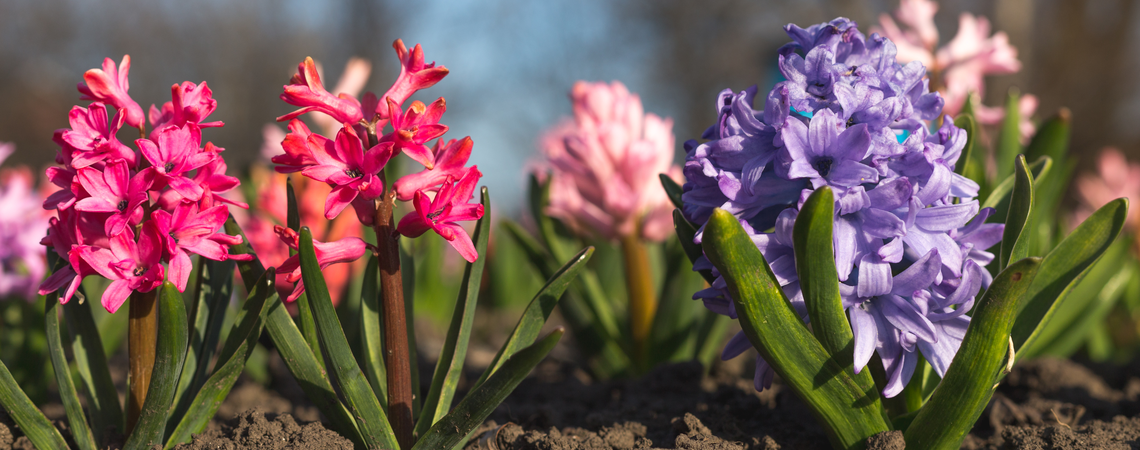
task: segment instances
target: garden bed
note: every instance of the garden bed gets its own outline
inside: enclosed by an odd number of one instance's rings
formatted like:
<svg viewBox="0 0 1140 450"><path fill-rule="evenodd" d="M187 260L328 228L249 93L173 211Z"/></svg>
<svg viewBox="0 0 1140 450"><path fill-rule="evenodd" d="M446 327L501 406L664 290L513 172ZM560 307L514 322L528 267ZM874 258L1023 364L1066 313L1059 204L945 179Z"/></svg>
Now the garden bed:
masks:
<svg viewBox="0 0 1140 450"><path fill-rule="evenodd" d="M592 450L650 448L705 450L830 449L823 432L804 405L777 381L772 389L757 393L753 390L749 362L743 359L720 364L706 377L698 364L686 363L663 366L637 380L595 382L567 358L557 357L544 362L491 416L465 449L528 450ZM963 446L967 449L1080 449L1135 448L1140 438L1140 363L1122 367L1079 363L1066 360L1042 359L1020 365L1004 380ZM322 427L319 414L279 364L271 364L278 381L269 389L245 379L234 388L207 431L179 449L282 449L351 448L349 441ZM0 424L0 448L34 448L6 416ZM44 412L62 428L63 408L57 404L45 405ZM879 449L902 448L889 436L881 436L868 448ZM431 367L421 364L421 375Z"/></svg>

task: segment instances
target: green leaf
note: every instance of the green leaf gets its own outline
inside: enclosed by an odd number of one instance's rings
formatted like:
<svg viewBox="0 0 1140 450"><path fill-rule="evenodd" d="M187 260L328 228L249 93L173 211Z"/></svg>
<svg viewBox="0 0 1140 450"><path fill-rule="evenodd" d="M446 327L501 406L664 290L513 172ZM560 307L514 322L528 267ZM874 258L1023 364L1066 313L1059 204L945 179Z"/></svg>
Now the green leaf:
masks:
<svg viewBox="0 0 1140 450"><path fill-rule="evenodd" d="M444 417L416 442L412 450L450 449L461 443L468 434L481 424L486 418L517 386L550 351L560 339L564 331L560 326L538 342L521 349L505 360L498 371L483 383L472 389L456 407L454 411Z"/></svg>
<svg viewBox="0 0 1140 450"><path fill-rule="evenodd" d="M215 370L206 382L197 389L188 393L193 396L193 401L188 403L189 407L177 422L171 422L167 442L165 448L170 449L178 444L191 441L191 435L203 432L232 388L256 345L264 324L263 315L266 303L279 301L273 281L276 273L274 268L269 268L255 284L235 321L235 327L228 335L218 359Z"/></svg>
<svg viewBox="0 0 1140 450"><path fill-rule="evenodd" d="M981 206L984 208L991 207L996 210L994 215L999 218L1005 218L1008 214L1011 200L1011 196L1016 180L1016 176L1012 174L996 186L995 186ZM1044 157L1028 165L1029 170L1032 174L1035 182L1035 188L1052 168L1052 159Z"/></svg>
<svg viewBox="0 0 1140 450"><path fill-rule="evenodd" d="M1020 141L1020 124L1021 118L1019 104L1020 94L1016 88L1011 88L1008 95L1005 114L998 136L995 151L998 173L998 179L1003 179L1014 172L1015 157L1022 153Z"/></svg>
<svg viewBox="0 0 1140 450"><path fill-rule="evenodd" d="M1033 348L1025 348L1030 357L1037 355L1049 355L1059 357L1069 357L1088 341L1091 360L1095 341L1100 331L1107 331L1106 318L1126 290L1135 275L1133 265L1129 263L1130 239L1117 239L1101 258L1095 262L1066 295L1049 322L1042 324L1039 338Z"/></svg>
<svg viewBox="0 0 1140 450"><path fill-rule="evenodd" d="M546 321L557 304L562 295L574 280L583 270L594 252L594 247L588 247L581 251L549 279L546 284L535 296L524 311L518 323L496 355L491 364L473 386L479 386L497 371L505 362L510 357L523 348L531 345L537 337Z"/></svg>
<svg viewBox="0 0 1140 450"><path fill-rule="evenodd" d="M157 296L158 320L158 333L152 376L136 427L127 440L123 450L149 450L154 446L162 446L166 424L186 353L188 340L187 317L182 296L171 282L167 281L161 286Z"/></svg>
<svg viewBox="0 0 1140 450"><path fill-rule="evenodd" d="M1026 159L1035 160L1045 155L1056 161L1062 161L1067 155L1069 146L1071 130L1071 112L1066 108L1061 108L1058 113L1046 121L1038 128L1036 133L1031 140L1026 150Z"/></svg>
<svg viewBox="0 0 1140 450"><path fill-rule="evenodd" d="M972 318L959 349L940 384L906 430L905 439L908 448L933 449L958 449L989 401L1000 379L1012 363L1010 332L1021 298L1028 292L1033 281L1043 275L1039 270L1041 258L1026 258L1011 264L997 276L974 310Z"/></svg>
<svg viewBox="0 0 1140 450"><path fill-rule="evenodd" d="M840 292L833 246L833 228L835 217L833 192L825 186L815 190L804 203L794 223L793 236L797 272L799 276L800 286L812 327L812 332L830 356L846 373L850 373L863 391L876 389L869 370L856 373L853 364L854 343L851 326L847 319Z"/></svg>
<svg viewBox="0 0 1140 450"><path fill-rule="evenodd" d="M423 403L423 407L415 427L414 435L421 435L446 415L450 408L462 373L474 320L476 307L484 268L487 257L487 248L490 231L491 208L487 188L483 187L481 191L481 202L484 207L483 217L477 222L472 238L479 256L475 261L466 265L449 328L436 367L428 393Z"/></svg>
<svg viewBox="0 0 1140 450"><path fill-rule="evenodd" d="M312 352L282 302L271 302L265 325L279 353L290 372L305 393L307 398L328 418L334 430L362 446L363 442L355 421L341 402L334 391L323 366ZM244 243L230 246L231 254L254 255L251 261L238 261L238 268L247 291L253 291L256 280L260 279L265 271L241 229L231 215L225 224L226 234L242 236Z"/></svg>
<svg viewBox="0 0 1140 450"><path fill-rule="evenodd" d="M670 177L666 174L662 173L659 176L660 181L670 200L674 207L679 209L683 207L682 195L683 191L682 187Z"/></svg>
<svg viewBox="0 0 1140 450"><path fill-rule="evenodd" d="M314 319L310 311L307 293L302 293L296 300L298 307L298 319L300 322L299 328L306 341L314 355L321 355L317 333L315 329ZM300 220L296 196L290 178L286 182L287 198L287 224L289 228L300 233ZM317 358L318 363L324 366L324 362L322 358ZM296 254L295 250L290 250L290 255Z"/></svg>
<svg viewBox="0 0 1140 450"><path fill-rule="evenodd" d="M110 375L109 367L99 332L91 312L91 302L72 301L62 307L68 326L72 352L80 376L84 383L93 434L97 443L103 441L104 433L121 433L124 419L118 395Z"/></svg>
<svg viewBox="0 0 1140 450"><path fill-rule="evenodd" d="M321 348L325 351L349 409L354 415L366 445L371 448L385 448L394 449L399 447L386 415L363 373L359 368L351 352L332 305L324 278L315 253L312 234L308 227L302 227L300 235L300 265L305 289L311 297L310 307L315 321Z"/></svg>
<svg viewBox="0 0 1140 450"><path fill-rule="evenodd" d="M1000 253L1000 264L999 268L1004 269L1010 260L1016 261L1028 256L1030 236L1025 234L1024 230L1029 226L1027 222L1032 211L1034 193L1032 176L1027 167L1024 155L1019 155L1016 160L1015 179L1015 185L1011 194L1011 198L1002 238Z"/></svg>
<svg viewBox="0 0 1140 450"><path fill-rule="evenodd" d="M692 293L704 288L705 282L700 275L692 271L692 265L679 241L670 239L663 244L663 254L659 259L665 266L665 275L656 277L661 283L659 301L655 314L649 341L649 367L653 367L660 363L697 360L702 344L709 340L702 333L701 327L709 314L716 314L707 310L700 301L695 301L691 298ZM711 363L702 359L702 363ZM707 333L713 330L703 330Z"/></svg>
<svg viewBox="0 0 1140 450"><path fill-rule="evenodd" d="M45 311L45 320L46 332L49 354L54 371L61 401L64 405L72 438L81 450L93 450L97 448L95 440L87 421L65 356L60 333L60 325L59 312L56 308L59 304L57 293L52 293L46 298Z"/></svg>
<svg viewBox="0 0 1140 450"><path fill-rule="evenodd" d="M60 433L46 417L41 413L18 385L5 364L0 360L0 405L15 422L36 448L43 449L65 449L69 448Z"/></svg>
<svg viewBox="0 0 1140 450"><path fill-rule="evenodd" d="M974 153L976 149L977 125L973 116L969 114L960 114L954 121L955 126L966 131L967 135L967 141L959 156L958 161L955 168L955 172L980 183L984 180L984 167L978 164L977 157ZM980 178L973 178L977 176Z"/></svg>
<svg viewBox="0 0 1140 450"><path fill-rule="evenodd" d="M207 380L209 364L213 359L228 311L232 290L235 264L232 260L214 261L199 256L198 271L193 306L190 316L192 318L189 345L177 392L175 398L175 407L168 423L168 434L181 421L183 416L190 407L190 403Z"/></svg>
<svg viewBox="0 0 1140 450"><path fill-rule="evenodd" d="M704 253L700 246L693 241L697 232L697 228L685 218L679 209L674 209L673 214L673 219L677 236L691 263L695 263ZM706 281L710 284L714 282L716 277L714 277L711 270L701 270L699 272Z"/></svg>
<svg viewBox="0 0 1140 450"><path fill-rule="evenodd" d="M752 344L788 385L808 406L824 428L833 447L844 449L863 448L867 437L891 429L884 416L878 391L874 387L864 390L824 348L808 329L789 302L763 256L732 214L717 208L706 224L703 245L705 253L726 281L740 319L740 324Z"/></svg>
<svg viewBox="0 0 1140 450"><path fill-rule="evenodd" d="M1041 330L1055 327L1049 322L1075 319L1057 314L1060 310L1070 308L1065 305L1071 302L1082 304L1092 300L1088 298L1078 298L1069 296L1077 280L1084 276L1088 269L1109 247L1120 232L1127 216L1128 200L1123 198L1112 201L1102 207L1082 223L1064 240L1045 257L1038 277L1030 288L1017 315L1012 334L1015 348L1026 356L1034 353L1034 342L1039 339Z"/></svg>
<svg viewBox="0 0 1140 450"><path fill-rule="evenodd" d="M369 258L364 274L361 292L362 299L360 314L360 334L362 354L359 359L363 360L362 368L382 407L387 411L387 384L383 353L383 335L381 327L381 317L378 257L373 253ZM413 290L409 288L404 291Z"/></svg>

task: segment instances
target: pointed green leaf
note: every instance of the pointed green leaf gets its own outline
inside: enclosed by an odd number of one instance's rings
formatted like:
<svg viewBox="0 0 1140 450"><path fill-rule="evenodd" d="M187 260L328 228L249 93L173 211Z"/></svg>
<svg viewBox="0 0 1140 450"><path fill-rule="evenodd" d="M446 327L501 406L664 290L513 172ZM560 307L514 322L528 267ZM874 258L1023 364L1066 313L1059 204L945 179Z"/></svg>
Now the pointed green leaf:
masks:
<svg viewBox="0 0 1140 450"><path fill-rule="evenodd" d="M679 209L674 209L673 214L673 219L677 236L689 259L693 264L704 254L699 244L695 244L694 240L697 230L683 215ZM711 284L716 280L710 269L698 271L706 281Z"/></svg>
<svg viewBox="0 0 1140 450"><path fill-rule="evenodd" d="M560 339L564 331L560 326L544 338L533 344L521 349L505 360L498 371L483 383L472 389L456 407L454 411L444 417L416 442L411 450L450 449L461 443L468 434L481 424L486 418L517 386L550 351Z"/></svg>
<svg viewBox="0 0 1140 450"><path fill-rule="evenodd" d="M812 325L812 332L832 358L857 382L862 390L872 390L876 387L869 370L855 374L853 363L854 345L853 334L844 309L840 292L833 247L833 228L835 217L834 196L830 188L825 186L814 191L805 202L794 224L793 235L797 272L799 276L800 286Z"/></svg>
<svg viewBox="0 0 1140 450"><path fill-rule="evenodd" d="M683 191L682 187L670 177L666 174L662 173L659 176L660 181L670 200L674 207L679 209L683 207L682 195Z"/></svg>
<svg viewBox="0 0 1140 450"><path fill-rule="evenodd" d="M0 405L15 422L36 448L45 449L65 449L69 448L60 433L46 417L37 408L18 385L5 364L0 360Z"/></svg>
<svg viewBox="0 0 1140 450"><path fill-rule="evenodd" d="M428 393L423 403L423 408L416 424L415 435L422 435L435 423L444 417L450 409L463 369L469 340L474 323L475 312L486 258L490 231L491 207L486 186L481 189L481 202L484 207L484 215L477 223L472 237L479 257L475 261L466 265L457 300L454 308L451 322L442 348Z"/></svg>
<svg viewBox="0 0 1140 450"><path fill-rule="evenodd" d="M87 421L64 353L60 331L59 307L58 293L53 293L47 296L45 307L45 321L47 341L49 354L54 371L61 401L64 405L72 437L80 450L93 450L97 448L95 440Z"/></svg>
<svg viewBox="0 0 1140 450"><path fill-rule="evenodd" d="M315 329L314 319L310 311L307 293L302 293L296 300L298 307L298 312L299 328L311 350L314 355L321 355L317 333ZM296 195L290 178L286 183L287 199L287 224L289 228L300 233L300 221ZM324 366L324 362L322 358L317 358L318 363ZM290 249L290 256L297 252Z"/></svg>
<svg viewBox="0 0 1140 450"><path fill-rule="evenodd" d="M1026 150L1026 159L1035 160L1043 156L1047 156L1058 162L1064 159L1068 152L1071 130L1071 112L1066 108L1061 108L1058 113L1043 123L1037 130Z"/></svg>
<svg viewBox="0 0 1140 450"><path fill-rule="evenodd" d="M991 207L996 210L994 215L999 218L1005 218L1008 214L1011 196L1016 180L1016 175L1012 174L995 187L994 187L981 206L984 208ZM1035 188L1051 170L1052 166L1052 160L1047 157L1042 157L1028 166L1034 180Z"/></svg>
<svg viewBox="0 0 1140 450"><path fill-rule="evenodd" d="M726 281L740 319L740 324L752 344L788 385L809 407L824 428L833 447L845 449L862 448L867 438L890 428L884 417L878 391L873 387L865 390L831 357L798 316L759 250L747 235L735 217L721 209L716 209L706 224L703 242L705 253Z"/></svg>
<svg viewBox="0 0 1140 450"><path fill-rule="evenodd" d="M386 415L363 373L359 368L347 342L332 305L325 281L316 256L311 232L308 227L302 227L300 235L300 265L305 288L311 299L309 306L312 312L320 341L320 348L324 350L349 408L356 420L366 445L371 448L398 448L398 443Z"/></svg>
<svg viewBox="0 0 1140 450"><path fill-rule="evenodd" d="M149 450L154 446L162 446L168 416L183 364L188 341L187 319L183 297L171 282L167 281L161 286L157 296L158 320L157 328L158 334L152 376L136 427L127 440L123 450Z"/></svg>
<svg viewBox="0 0 1140 450"><path fill-rule="evenodd" d="M498 370L511 356L523 348L532 344L540 332L543 326L564 293L577 276L581 273L594 252L594 247L588 247L581 251L549 279L544 287L539 291L528 305L516 326L496 355L491 364L473 386L479 386Z"/></svg>
<svg viewBox="0 0 1140 450"><path fill-rule="evenodd" d="M362 354L362 368L382 407L387 411L387 384L383 353L383 335L381 325L381 317L378 258L373 253L369 258L364 274L361 292L362 299L360 314L360 334Z"/></svg>
<svg viewBox="0 0 1140 450"><path fill-rule="evenodd" d="M228 335L218 359L216 367L209 379L197 389L188 393L194 397L188 404L188 408L177 423L171 422L167 442L165 448L170 449L181 443L189 442L193 434L202 433L232 388L242 371L260 336L264 322L263 317L266 303L279 301L274 287L275 269L270 267L256 283L235 321L235 327Z"/></svg>
<svg viewBox="0 0 1140 450"><path fill-rule="evenodd" d="M124 419L118 394L112 380L100 335L91 312L91 302L72 301L62 306L68 326L72 352L79 373L84 384L95 442L103 442L104 433L121 433Z"/></svg>
<svg viewBox="0 0 1140 450"><path fill-rule="evenodd" d="M665 275L656 277L660 282L658 305L654 317L649 339L649 367L653 367L661 363L697 360L701 343L705 342L707 336L702 335L700 328L708 314L713 314L704 307L702 302L692 300L692 293L705 288L705 282L701 276L692 270L692 265L678 240L668 239L662 246L663 254L660 259L665 267ZM712 361L700 361L707 364Z"/></svg>
<svg viewBox="0 0 1140 450"><path fill-rule="evenodd" d="M1109 247L1120 232L1127 216L1128 200L1121 198L1109 203L1098 210L1081 224L1064 240L1045 257L1037 279L1031 287L1019 310L1012 334L1015 348L1020 352L1026 348L1029 355L1033 353L1034 342L1038 339L1040 330L1051 327L1048 323L1054 320L1065 321L1074 319L1056 314L1069 301L1086 302L1090 300L1086 298L1072 298L1067 295L1074 287L1074 282L1084 276L1088 269Z"/></svg>
<svg viewBox="0 0 1140 450"><path fill-rule="evenodd" d="M961 344L941 383L908 427L905 434L906 447L936 450L958 449L989 401L1000 379L1012 363L1010 332L1021 298L1028 292L1035 277L1040 277L1041 258L1026 258L1011 264L997 276L974 309L971 321Z"/></svg>
<svg viewBox="0 0 1140 450"><path fill-rule="evenodd" d="M1028 256L1028 252L1030 236L1024 232L1028 225L1028 220L1032 211L1034 194L1032 174L1028 170L1024 155L1019 155L1016 160L1015 177L1015 185L1011 195L1011 200L1004 228L1000 252L1000 268L1004 269L1011 260L1016 261Z"/></svg>
<svg viewBox="0 0 1140 450"><path fill-rule="evenodd" d="M995 151L998 173L998 179L1002 179L1014 173L1014 166L1017 156L1022 153L1020 141L1021 134L1020 129L1021 118L1019 105L1020 97L1019 91L1015 88L1011 88L1007 98L1005 116L998 134Z"/></svg>
<svg viewBox="0 0 1140 450"><path fill-rule="evenodd" d="M1105 320L1126 290L1135 275L1133 264L1129 264L1132 240L1120 238L1089 269L1058 302L1058 307L1051 320L1043 324L1032 348L1026 348L1027 357L1046 355L1067 358L1080 349L1082 345L1089 343L1090 360L1093 356L1099 332L1108 329Z"/></svg>
<svg viewBox="0 0 1140 450"><path fill-rule="evenodd" d="M265 325L276 347L287 367L306 395L329 420L334 430L352 440L359 445L363 445L363 439L359 432L355 421L338 398L321 363L313 353L282 302L276 301L268 305L269 310ZM247 291L253 291L256 280L260 279L266 271L251 247L248 240L231 215L225 224L226 234L242 236L243 240L242 244L230 246L231 254L243 254L254 255L251 261L238 261L238 268Z"/></svg>
<svg viewBox="0 0 1140 450"><path fill-rule="evenodd" d="M190 403L207 380L209 364L213 359L227 314L231 297L235 264L232 260L214 261L200 257L195 287L196 295L189 315L192 319L189 344L181 377L179 383L179 389L175 397L175 408L168 423L168 434L181 421L183 416L190 407Z"/></svg>

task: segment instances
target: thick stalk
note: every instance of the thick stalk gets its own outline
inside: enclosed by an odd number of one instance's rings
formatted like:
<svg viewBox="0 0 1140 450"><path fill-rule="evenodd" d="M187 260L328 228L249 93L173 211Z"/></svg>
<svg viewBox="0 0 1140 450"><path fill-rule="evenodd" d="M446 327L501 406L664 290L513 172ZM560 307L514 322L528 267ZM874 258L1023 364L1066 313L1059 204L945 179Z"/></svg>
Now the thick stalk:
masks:
<svg viewBox="0 0 1140 450"><path fill-rule="evenodd" d="M657 305L647 252L645 245L638 235L634 233L621 239L628 293L630 329L633 342L635 363L639 371L645 371L648 367L648 340L656 311Z"/></svg>
<svg viewBox="0 0 1140 450"><path fill-rule="evenodd" d="M156 289L146 293L132 292L129 302L128 337L129 364L126 435L129 436L138 422L150 382L155 357L157 330Z"/></svg>
<svg viewBox="0 0 1140 450"><path fill-rule="evenodd" d="M387 371L389 419L401 447L408 450L413 444L413 423L411 369L399 252L399 243L394 220L395 190L388 188L378 203L374 226L377 242L383 324L383 339L385 363Z"/></svg>

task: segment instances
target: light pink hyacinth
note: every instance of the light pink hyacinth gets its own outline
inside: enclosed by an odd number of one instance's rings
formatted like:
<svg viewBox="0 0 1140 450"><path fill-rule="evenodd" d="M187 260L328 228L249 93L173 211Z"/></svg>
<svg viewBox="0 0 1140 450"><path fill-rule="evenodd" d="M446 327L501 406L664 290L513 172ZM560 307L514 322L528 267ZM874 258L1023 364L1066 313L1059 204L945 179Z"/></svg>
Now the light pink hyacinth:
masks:
<svg viewBox="0 0 1140 450"><path fill-rule="evenodd" d="M937 48L939 34L933 20L938 8L938 4L930 0L902 0L894 15L899 24L889 14L880 14L879 27L871 29L888 38L896 45L898 62L920 61L937 80L931 87L937 89L945 100L944 113L954 116L961 110L970 95L984 96L984 76L1017 73L1021 68L1016 48L1010 45L1007 34L1000 31L990 35L991 27L988 19L967 13L960 14L958 34L943 47ZM1038 104L1033 95L1024 95L1020 106L1022 120L1021 129L1023 138L1033 134L1034 128L1029 119ZM990 108L974 101L978 122L991 125L999 123L1005 117L1003 108Z"/></svg>
<svg viewBox="0 0 1140 450"><path fill-rule="evenodd" d="M46 227L44 225L48 215L40 206L43 199L34 188L32 172L26 166L15 168L6 168L0 171L0 209L5 212L0 218L0 237L6 244L0 248L0 299L14 297L31 301L35 300L38 285L43 279L47 270L45 259L45 249L39 243ZM0 164L16 149L13 144L0 142Z"/></svg>
<svg viewBox="0 0 1140 450"><path fill-rule="evenodd" d="M1128 198L1130 204L1135 205L1140 201L1140 164L1130 164L1119 150L1110 147L1103 150L1098 161L1098 173L1083 175L1077 179L1076 186L1080 201L1074 215L1073 225L1081 223L1100 207L1115 199L1123 197ZM1129 208L1126 225L1133 232L1140 231L1140 208Z"/></svg>
<svg viewBox="0 0 1140 450"><path fill-rule="evenodd" d="M671 205L657 175L665 173L680 183L682 179L680 167L673 164L674 144L671 119L644 113L640 99L619 82L609 84L578 81L570 93L575 118L564 120L540 139L540 146L547 159L540 167L540 176L550 169L551 183L550 203L547 212L580 232L591 232L609 240L636 234L647 240L660 241L672 233Z"/></svg>

